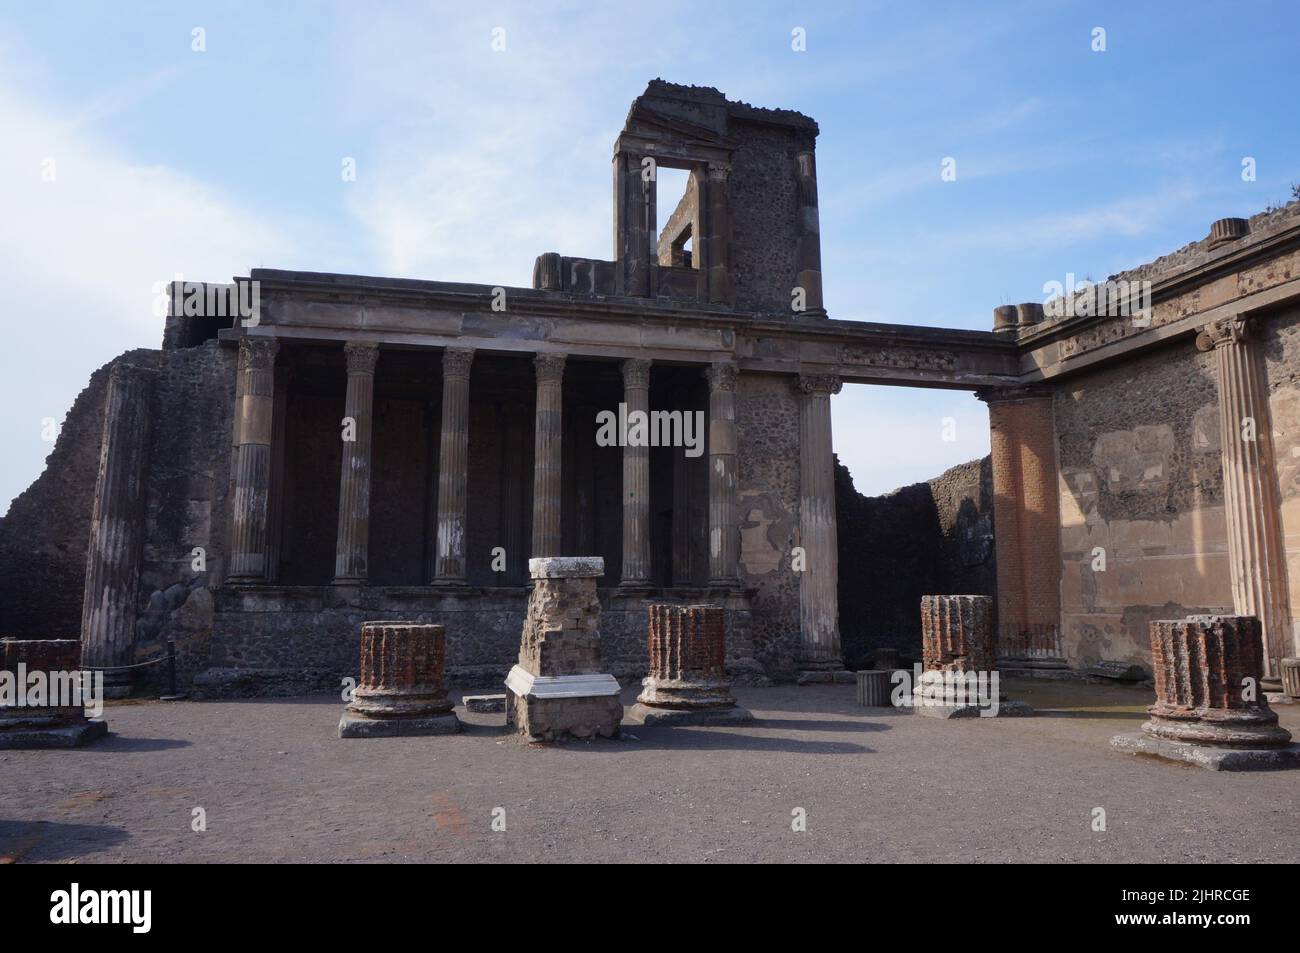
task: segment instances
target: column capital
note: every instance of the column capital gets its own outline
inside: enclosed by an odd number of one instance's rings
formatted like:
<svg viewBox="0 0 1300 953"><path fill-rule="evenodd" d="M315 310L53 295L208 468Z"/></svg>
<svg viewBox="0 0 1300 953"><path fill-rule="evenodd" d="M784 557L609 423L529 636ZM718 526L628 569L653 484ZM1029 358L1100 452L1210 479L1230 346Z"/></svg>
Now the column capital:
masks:
<svg viewBox="0 0 1300 953"><path fill-rule="evenodd" d="M444 379L468 380L475 350L471 348L445 348L442 357L442 363Z"/></svg>
<svg viewBox="0 0 1300 953"><path fill-rule="evenodd" d="M796 387L798 391L806 395L827 397L839 393L842 387L842 378L838 375L822 373L815 373L811 374L799 374L797 380Z"/></svg>
<svg viewBox="0 0 1300 953"><path fill-rule="evenodd" d="M634 358L624 360L621 367L624 384L626 388L648 388L652 362L647 359Z"/></svg>
<svg viewBox="0 0 1300 953"><path fill-rule="evenodd" d="M707 176L710 181L725 183L730 175L731 167L729 163L709 162L707 169Z"/></svg>
<svg viewBox="0 0 1300 953"><path fill-rule="evenodd" d="M240 338L239 345L239 368L250 370L267 370L272 366L279 348L278 338L270 337L255 337L245 336Z"/></svg>
<svg viewBox="0 0 1300 953"><path fill-rule="evenodd" d="M534 361L537 383L552 383L561 384L567 358L566 354L550 353L540 353L535 356Z"/></svg>
<svg viewBox="0 0 1300 953"><path fill-rule="evenodd" d="M373 374L379 354L378 344L373 342L347 342L344 346L344 351L348 374Z"/></svg>
<svg viewBox="0 0 1300 953"><path fill-rule="evenodd" d="M1196 340L1197 349L1204 352L1211 351L1220 346L1227 344L1239 344L1249 339L1251 335L1251 322L1246 315L1236 314L1210 323L1204 326L1198 334Z"/></svg>
<svg viewBox="0 0 1300 953"><path fill-rule="evenodd" d="M732 362L717 362L708 366L705 371L709 386L711 392L735 392L738 371L736 364Z"/></svg>

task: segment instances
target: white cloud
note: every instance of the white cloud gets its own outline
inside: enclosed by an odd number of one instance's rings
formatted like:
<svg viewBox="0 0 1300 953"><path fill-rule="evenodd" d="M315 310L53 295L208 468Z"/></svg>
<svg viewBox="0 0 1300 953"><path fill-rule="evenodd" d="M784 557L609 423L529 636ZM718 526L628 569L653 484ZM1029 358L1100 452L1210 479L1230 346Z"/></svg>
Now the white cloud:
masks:
<svg viewBox="0 0 1300 953"><path fill-rule="evenodd" d="M97 136L87 114L99 115L111 108L103 102L65 111L26 98L13 86L0 87L0 126L6 133L0 155L0 280L5 288L4 413L0 415L0 437L6 449L6 465L0 481L0 498L6 504L38 475L51 445L40 440L41 421L47 417L61 420L93 370L127 348L160 346L163 321L153 313L154 286L180 272L190 279L228 279L266 257L289 257L291 245L277 228L195 179L163 166L141 164ZM52 169L53 182L41 178Z"/></svg>

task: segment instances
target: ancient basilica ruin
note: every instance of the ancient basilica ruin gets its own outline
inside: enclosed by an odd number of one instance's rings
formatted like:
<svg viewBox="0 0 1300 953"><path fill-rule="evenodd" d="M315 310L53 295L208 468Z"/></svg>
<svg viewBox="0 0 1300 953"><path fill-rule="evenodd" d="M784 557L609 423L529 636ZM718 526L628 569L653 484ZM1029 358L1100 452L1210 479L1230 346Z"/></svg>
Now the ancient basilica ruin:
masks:
<svg viewBox="0 0 1300 953"><path fill-rule="evenodd" d="M532 557L599 556L600 643L607 671L624 678L647 673L646 604L714 604L725 609L726 673L737 680L837 681L862 647L920 648L915 598L893 625L886 578L864 586L863 567L890 558L889 537L934 535L926 590L994 595L1000 665L1021 670L1087 671L1112 662L1151 668L1150 622L1199 614L1247 614L1260 619L1265 685L1276 688L1300 637L1300 223L1297 206L1214 223L1207 237L1120 277L1102 294L1068 289L1057 302L995 308L992 330L975 331L838 321L822 307L815 121L799 113L732 102L715 90L653 81L634 102L613 148L613 257L608 261L540 253L528 288L256 269L230 286L175 287L160 349L126 352L98 372L69 414L46 470L0 522L0 636L81 639L86 665L121 666L155 657L174 639L185 689L210 696L334 689L357 668L361 622L378 619L445 625L447 674L460 684L500 684L517 659ZM829 401L846 382L960 389L988 403L992 456L962 481L933 482L923 528L891 526L888 506L859 519L860 499L836 477ZM624 421L655 411L702 423L697 440L599 439L603 412ZM685 169L689 186L676 208L657 209L656 168ZM255 308L213 309L211 300L255 302Z"/></svg>

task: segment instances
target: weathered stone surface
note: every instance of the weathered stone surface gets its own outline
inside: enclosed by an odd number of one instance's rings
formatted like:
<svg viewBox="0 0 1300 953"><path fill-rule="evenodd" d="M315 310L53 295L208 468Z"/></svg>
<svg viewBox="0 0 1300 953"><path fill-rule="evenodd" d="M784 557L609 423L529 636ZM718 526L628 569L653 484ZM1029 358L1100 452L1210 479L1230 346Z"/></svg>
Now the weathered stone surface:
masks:
<svg viewBox="0 0 1300 953"><path fill-rule="evenodd" d="M857 688L857 703L865 707L891 707L891 682L892 670L860 670L855 673Z"/></svg>
<svg viewBox="0 0 1300 953"><path fill-rule="evenodd" d="M730 691L725 664L726 657L724 609L720 606L651 604L648 608L647 634L650 669L638 699L640 704L652 707L677 708L718 708L734 706L735 700Z"/></svg>
<svg viewBox="0 0 1300 953"><path fill-rule="evenodd" d="M996 668L994 637L992 622L992 601L989 597L974 595L926 595L921 599L923 662L926 671L990 672Z"/></svg>
<svg viewBox="0 0 1300 953"><path fill-rule="evenodd" d="M1147 708L1152 718L1141 727L1146 736L1162 740L1241 748L1281 747L1291 740L1290 733L1277 724L1277 717L1263 697L1259 684L1263 666L1263 645L1259 620L1249 616L1194 616L1186 619L1154 621L1150 628L1157 702Z"/></svg>
<svg viewBox="0 0 1300 953"><path fill-rule="evenodd" d="M506 711L507 694L503 693L468 695L463 696L463 704L468 711L479 713L500 713Z"/></svg>
<svg viewBox="0 0 1300 953"><path fill-rule="evenodd" d="M623 724L651 727L712 726L730 726L751 724L755 721L753 714L747 709L735 705L724 707L702 708L670 708L645 705L639 701L628 709Z"/></svg>
<svg viewBox="0 0 1300 953"><path fill-rule="evenodd" d="M444 733L458 729L450 726L457 720L451 713L454 704L447 696L444 685L445 635L443 626L387 622L367 622L362 624L361 649L361 679L339 726L340 737L367 737L388 734L407 734ZM405 729L366 728L364 721L410 721Z"/></svg>
<svg viewBox="0 0 1300 953"><path fill-rule="evenodd" d="M601 671L599 623L602 610L596 592L596 578L603 574L603 560L589 557L560 557L531 559L530 568L534 579L521 639L518 663L505 681L511 695L507 702L507 715L521 736L538 741L616 735L623 712L616 680Z"/></svg>
<svg viewBox="0 0 1300 953"><path fill-rule="evenodd" d="M107 725L100 719L88 719L82 706L49 704L60 699L47 694L47 705L0 705L0 749L47 748L63 748L80 746L107 734ZM40 673L46 678L46 692L55 693L57 678L70 690L64 677L81 678L82 644L77 640L22 640L0 639L0 671L9 673L21 691L26 685L18 685L18 679Z"/></svg>
<svg viewBox="0 0 1300 953"><path fill-rule="evenodd" d="M1243 771L1276 770L1300 768L1300 744L1292 743L1270 748L1245 748L1184 742L1152 737L1142 732L1128 732L1113 736L1111 746L1124 753L1156 756L1167 760L1180 761L1217 771Z"/></svg>

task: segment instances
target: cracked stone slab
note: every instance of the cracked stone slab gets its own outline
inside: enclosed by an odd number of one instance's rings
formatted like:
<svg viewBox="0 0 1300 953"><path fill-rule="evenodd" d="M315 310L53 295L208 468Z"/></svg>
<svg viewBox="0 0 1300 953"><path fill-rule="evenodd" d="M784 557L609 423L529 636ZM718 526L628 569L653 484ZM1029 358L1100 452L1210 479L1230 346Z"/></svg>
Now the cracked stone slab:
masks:
<svg viewBox="0 0 1300 953"><path fill-rule="evenodd" d="M1300 744L1293 742L1281 747L1271 748L1235 748L1204 745L1152 738L1140 732L1129 732L1116 735L1111 739L1111 746L1121 752L1138 755L1147 755L1196 765L1210 770L1223 771L1248 771L1300 769Z"/></svg>
<svg viewBox="0 0 1300 953"><path fill-rule="evenodd" d="M720 726L749 724L755 721L753 714L747 709L736 706L713 708L672 708L648 706L638 703L629 708L624 718L624 724L652 727L706 725Z"/></svg>

